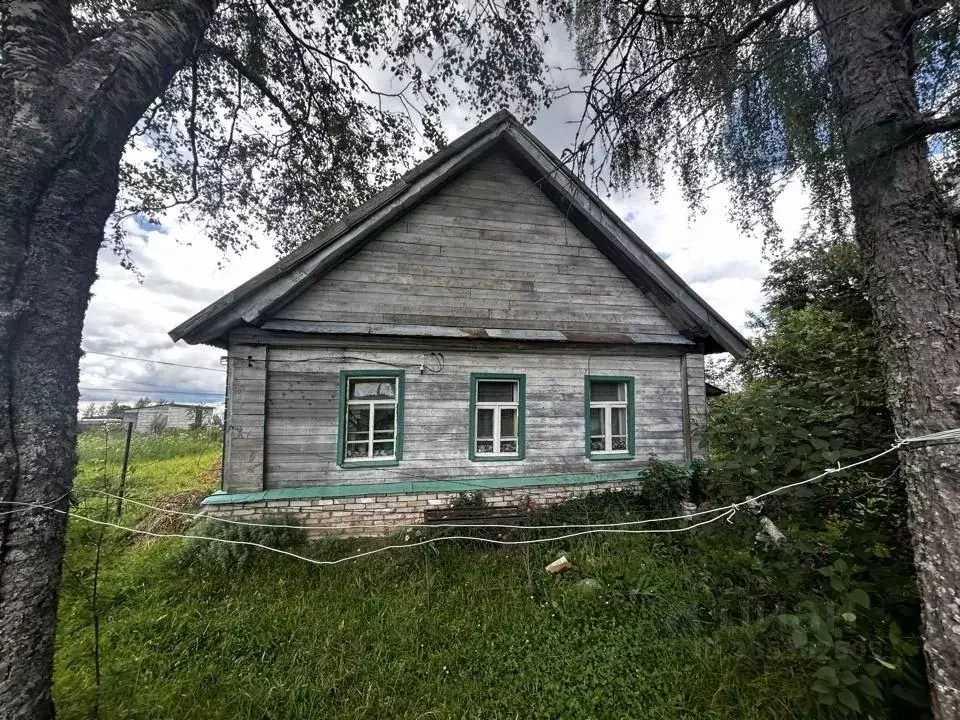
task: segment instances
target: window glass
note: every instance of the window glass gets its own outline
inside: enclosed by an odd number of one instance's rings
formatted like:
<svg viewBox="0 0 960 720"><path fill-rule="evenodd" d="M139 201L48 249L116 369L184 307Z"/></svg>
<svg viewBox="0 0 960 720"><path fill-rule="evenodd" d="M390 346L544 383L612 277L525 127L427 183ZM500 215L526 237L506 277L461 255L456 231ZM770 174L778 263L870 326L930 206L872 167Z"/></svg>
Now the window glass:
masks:
<svg viewBox="0 0 960 720"><path fill-rule="evenodd" d="M625 392L625 383L620 382L598 381L593 381L591 384L591 402L612 402L623 401L626 399Z"/></svg>
<svg viewBox="0 0 960 720"><path fill-rule="evenodd" d="M351 400L358 399L365 400L388 399L394 399L395 395L395 379L390 378L384 379L365 379L350 379L350 388L349 397Z"/></svg>
<svg viewBox="0 0 960 720"><path fill-rule="evenodd" d="M369 408L365 406L352 406L348 408L347 421L347 440L351 441L366 440L369 429Z"/></svg>
<svg viewBox="0 0 960 720"><path fill-rule="evenodd" d="M591 432L591 436L603 436L605 433L604 418L604 413L602 408L591 408L590 414Z"/></svg>
<svg viewBox="0 0 960 720"><path fill-rule="evenodd" d="M395 406L374 406L374 431L375 439L384 439L393 437L395 430L396 411Z"/></svg>
<svg viewBox="0 0 960 720"><path fill-rule="evenodd" d="M394 442L390 441L391 442L373 442L373 456L381 458L384 457L392 457L394 454Z"/></svg>
<svg viewBox="0 0 960 720"><path fill-rule="evenodd" d="M501 410L500 417L501 422L500 433L502 438L516 438L516 409L512 408L505 408Z"/></svg>
<svg viewBox="0 0 960 720"><path fill-rule="evenodd" d="M625 436L627 432L626 411L626 407L617 407L611 409L611 433L615 436Z"/></svg>
<svg viewBox="0 0 960 720"><path fill-rule="evenodd" d="M479 408L477 411L477 416L476 435L478 439L492 439L494 430L494 409L490 408Z"/></svg>
<svg viewBox="0 0 960 720"><path fill-rule="evenodd" d="M511 403L516 401L516 393L517 383L514 381L479 381L477 391L477 402L504 403Z"/></svg>

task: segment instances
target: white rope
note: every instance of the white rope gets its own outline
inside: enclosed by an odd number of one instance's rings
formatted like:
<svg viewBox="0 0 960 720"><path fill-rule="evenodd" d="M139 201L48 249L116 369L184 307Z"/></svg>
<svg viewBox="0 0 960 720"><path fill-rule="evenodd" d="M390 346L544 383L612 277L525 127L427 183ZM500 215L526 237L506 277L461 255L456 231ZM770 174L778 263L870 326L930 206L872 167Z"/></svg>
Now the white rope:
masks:
<svg viewBox="0 0 960 720"><path fill-rule="evenodd" d="M827 468L819 475L796 482L779 486L756 496L749 501L736 502L732 504L685 514L665 517L619 522L550 525L528 525L484 523L480 524L452 523L446 524L440 523L425 525L421 523L357 524L346 526L324 525L323 530L396 529L417 528L542 530L557 530L628 527L681 520L736 511L750 502L818 481L830 475L848 470L871 462L898 450L905 445L960 439L960 428L897 441L891 447L868 458L838 468ZM127 498L122 498L127 502L160 512L198 519L206 519L234 525L269 528L296 528L301 526L286 524L253 522L219 517L202 513L190 513L156 506ZM91 491L115 499L120 497L99 489Z"/></svg>
<svg viewBox="0 0 960 720"><path fill-rule="evenodd" d="M559 541L594 534L653 534L686 532L709 524L732 514L720 515L692 525L676 528L638 530L607 528L592 529L553 537L521 540L502 540L471 536L441 536L411 543L390 545L332 560L319 560L251 541L233 540L207 536L170 533L159 533L128 527L113 522L96 519L43 505L33 504L33 507L45 509L93 524L111 527L133 533L158 538L174 538L218 542L228 544L254 547L295 558L315 565L328 566L335 565L396 549L405 549L448 541L471 541L506 546L530 545Z"/></svg>
<svg viewBox="0 0 960 720"><path fill-rule="evenodd" d="M26 506L16 512L33 509L47 510L98 525L103 525L139 535L161 538L178 538L186 540L200 540L253 547L288 556L316 565L335 565L388 551L422 546L434 543L460 540L507 546L541 544L590 535L609 534L639 535L687 532L723 519L731 524L738 508L766 497L814 482L830 475L865 464L894 452L904 445L953 440L960 437L960 428L897 441L889 448L870 457L841 467L827 469L817 476L774 488L749 499L722 507L666 518L656 518L615 523L599 523L591 525L557 525L547 526L525 525L454 525L450 527L509 528L513 529L532 530L590 528L557 536L524 540L501 540L463 535L442 536L400 545L389 545L333 560L319 560L254 542L205 536L174 533L159 533L129 527L104 520L99 520L49 506L65 498L65 494L48 504L1 501L6 504ZM677 528L662 528L643 530L632 530L626 528L646 523L685 520L706 515L714 515L703 521ZM233 520L234 524L251 525L257 527L277 527L266 523L248 523ZM192 514L155 508L160 511L186 515ZM347 528L325 528L330 529L357 529L358 525ZM436 526L392 526L397 527L440 527Z"/></svg>
<svg viewBox="0 0 960 720"><path fill-rule="evenodd" d="M55 508L51 507L71 494L72 490L69 490L57 498L47 503L41 504L12 501L0 501L0 504L4 504L24 506L16 509L0 512L0 517L7 515L23 512L36 508L46 509L51 510Z"/></svg>

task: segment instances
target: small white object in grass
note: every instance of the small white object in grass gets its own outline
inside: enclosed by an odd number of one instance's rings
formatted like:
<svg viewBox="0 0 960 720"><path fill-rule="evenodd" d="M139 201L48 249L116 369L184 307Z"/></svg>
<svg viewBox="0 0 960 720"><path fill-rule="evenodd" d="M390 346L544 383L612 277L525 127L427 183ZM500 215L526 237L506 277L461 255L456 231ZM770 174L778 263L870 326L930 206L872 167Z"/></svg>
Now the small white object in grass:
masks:
<svg viewBox="0 0 960 720"><path fill-rule="evenodd" d="M545 568L548 573L555 574L564 572L570 569L572 565L565 555L559 558L548 565Z"/></svg>

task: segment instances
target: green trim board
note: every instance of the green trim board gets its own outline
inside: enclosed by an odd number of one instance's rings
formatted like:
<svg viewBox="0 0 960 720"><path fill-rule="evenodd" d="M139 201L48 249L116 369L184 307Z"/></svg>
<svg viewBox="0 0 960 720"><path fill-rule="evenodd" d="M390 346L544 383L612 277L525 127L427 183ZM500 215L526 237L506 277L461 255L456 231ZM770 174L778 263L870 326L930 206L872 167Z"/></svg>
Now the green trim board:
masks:
<svg viewBox="0 0 960 720"><path fill-rule="evenodd" d="M635 431L635 379L631 376L586 375L584 379L584 420L585 456L592 461L603 461L633 459L635 455L636 436ZM591 385L592 381L626 383L628 449L626 453L599 453L591 451L591 427L590 423L591 407Z"/></svg>
<svg viewBox="0 0 960 720"><path fill-rule="evenodd" d="M479 462L499 462L524 460L525 456L525 404L526 374L506 373L472 372L469 378L470 385L468 431L468 456L470 461ZM518 385L517 432L517 452L509 455L481 455L476 453L476 409L478 380L495 380L516 381Z"/></svg>
<svg viewBox="0 0 960 720"><path fill-rule="evenodd" d="M647 468L639 467L632 470L613 472L593 472L557 475L513 477L508 476L492 477L473 477L439 480L417 480L401 482L285 488L281 488L247 493L226 493L219 490L201 501L205 505L213 505L284 500L381 495L394 495L418 493L461 492L544 486L585 485L642 479Z"/></svg>
<svg viewBox="0 0 960 720"><path fill-rule="evenodd" d="M337 465L344 469L354 469L398 466L403 456L404 396L405 374L404 370L342 370L339 374L337 454ZM394 458L383 460L364 460L346 461L344 455L346 423L347 382L353 378L381 378L381 377L397 379L396 398L396 413L395 418L396 426Z"/></svg>

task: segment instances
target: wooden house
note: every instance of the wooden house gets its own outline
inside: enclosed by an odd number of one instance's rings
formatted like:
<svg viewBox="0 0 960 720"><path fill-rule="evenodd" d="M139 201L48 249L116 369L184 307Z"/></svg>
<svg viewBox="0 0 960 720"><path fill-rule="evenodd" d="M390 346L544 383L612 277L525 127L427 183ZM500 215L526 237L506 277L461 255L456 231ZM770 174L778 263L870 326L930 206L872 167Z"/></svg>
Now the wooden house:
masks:
<svg viewBox="0 0 960 720"><path fill-rule="evenodd" d="M578 492L635 482L649 457L684 463L699 453L697 434L705 412L704 354L744 351L746 340L698 296L593 193L509 113L501 112L468 132L318 236L170 332L172 339L217 346L229 352L223 489L206 500L212 512L247 516L276 511L295 514L311 528L373 532L423 520L425 510L448 506L459 494L481 492L491 506L552 501Z"/></svg>

